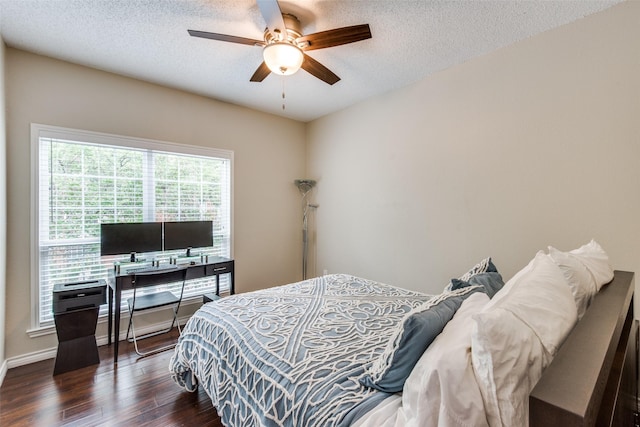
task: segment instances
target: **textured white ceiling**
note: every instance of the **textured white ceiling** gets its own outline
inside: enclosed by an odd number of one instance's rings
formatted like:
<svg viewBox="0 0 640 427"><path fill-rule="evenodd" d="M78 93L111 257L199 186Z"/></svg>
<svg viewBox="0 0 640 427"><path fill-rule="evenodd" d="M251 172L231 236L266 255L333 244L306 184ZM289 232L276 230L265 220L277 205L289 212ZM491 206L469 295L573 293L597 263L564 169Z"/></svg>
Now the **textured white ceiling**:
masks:
<svg viewBox="0 0 640 427"><path fill-rule="evenodd" d="M9 46L203 95L212 98L303 121L309 121L353 104L364 99L414 82L430 74L612 6L622 0L500 0L413 1L407 0L281 0L280 5L283 12L294 13L300 20L305 34L346 26L367 23L371 25L372 39L327 49L310 51L310 55L343 79L331 87L302 70L290 77L269 76L261 83L251 83L249 79L262 60L261 48L190 37L186 29L192 29L262 39L265 23L254 0L0 0L0 30L5 43ZM283 111L281 95L284 82L287 108Z"/></svg>

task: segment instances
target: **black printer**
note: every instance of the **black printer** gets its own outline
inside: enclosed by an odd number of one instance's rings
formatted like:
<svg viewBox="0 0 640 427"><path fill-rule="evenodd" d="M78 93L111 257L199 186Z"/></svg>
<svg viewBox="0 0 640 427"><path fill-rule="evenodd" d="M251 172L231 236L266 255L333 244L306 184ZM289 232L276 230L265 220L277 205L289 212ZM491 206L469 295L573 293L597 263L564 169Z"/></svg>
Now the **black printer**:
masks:
<svg viewBox="0 0 640 427"><path fill-rule="evenodd" d="M54 284L52 309L54 314L62 314L71 311L89 308L97 308L106 303L106 282L103 278L98 280L66 283Z"/></svg>

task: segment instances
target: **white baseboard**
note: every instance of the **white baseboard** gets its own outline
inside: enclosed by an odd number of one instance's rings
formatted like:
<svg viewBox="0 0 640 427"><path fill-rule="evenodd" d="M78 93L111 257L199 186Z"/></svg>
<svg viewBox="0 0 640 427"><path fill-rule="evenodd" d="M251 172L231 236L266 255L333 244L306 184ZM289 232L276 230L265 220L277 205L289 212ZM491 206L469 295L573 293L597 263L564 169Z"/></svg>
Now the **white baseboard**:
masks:
<svg viewBox="0 0 640 427"><path fill-rule="evenodd" d="M2 385L5 377L8 370L8 365L6 360L4 360L2 364L1 366L0 364L0 386Z"/></svg>
<svg viewBox="0 0 640 427"><path fill-rule="evenodd" d="M0 386L8 369L26 365L49 359L55 358L57 353L57 346L52 348L42 350L13 357L6 360L0 368ZM141 335L157 331L168 328L171 324L171 320L147 326L143 328L136 328L137 335ZM108 344L108 336L106 334L96 337L96 342L98 346L102 346ZM119 342L126 339L127 328L121 328L119 336ZM184 316L177 319L182 327L186 323L190 316Z"/></svg>
<svg viewBox="0 0 640 427"><path fill-rule="evenodd" d="M57 346L52 348L46 349L33 352L13 357L7 359L7 365L8 369L9 369L34 363L53 358L56 356Z"/></svg>

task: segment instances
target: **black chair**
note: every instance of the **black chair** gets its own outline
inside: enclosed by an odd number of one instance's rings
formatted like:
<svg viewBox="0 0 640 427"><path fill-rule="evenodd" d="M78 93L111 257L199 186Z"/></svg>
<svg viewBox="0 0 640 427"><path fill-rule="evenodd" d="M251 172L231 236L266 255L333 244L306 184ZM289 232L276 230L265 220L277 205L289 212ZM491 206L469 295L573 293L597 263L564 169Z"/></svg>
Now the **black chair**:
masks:
<svg viewBox="0 0 640 427"><path fill-rule="evenodd" d="M148 271L135 273L132 281L133 287L133 296L127 300L130 318L126 337L129 342L133 342L137 354L143 357L173 348L175 344L170 345L157 348L144 352L139 351L138 345L137 341L143 339L169 332L173 329L174 324L178 326L178 331L181 333L179 322L177 320L178 311L182 300L187 270L186 268L178 268L165 271ZM135 335L134 314L138 312L166 306L173 306L173 318L170 328L138 336ZM171 283L180 283L181 283L180 295L176 296L173 292L166 291L137 295L139 288ZM132 333L132 338L128 338L130 330Z"/></svg>

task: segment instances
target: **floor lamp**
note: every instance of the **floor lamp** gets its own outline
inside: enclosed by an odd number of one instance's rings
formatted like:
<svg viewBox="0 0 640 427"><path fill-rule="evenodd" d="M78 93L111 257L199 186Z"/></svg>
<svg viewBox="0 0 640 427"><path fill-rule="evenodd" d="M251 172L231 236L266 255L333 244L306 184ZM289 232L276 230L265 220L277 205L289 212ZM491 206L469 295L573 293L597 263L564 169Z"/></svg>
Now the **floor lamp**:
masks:
<svg viewBox="0 0 640 427"><path fill-rule="evenodd" d="M309 208L314 209L319 206L316 204L310 204L307 198L308 194L316 184L316 180L300 179L293 181L302 195L303 213L303 228L302 232L303 236L302 263L303 280L307 280L307 272L309 244L308 237L308 220Z"/></svg>

